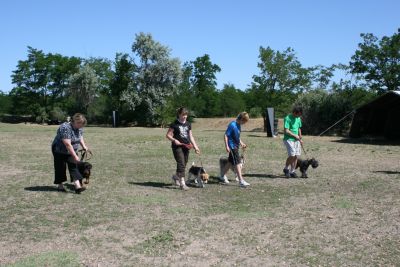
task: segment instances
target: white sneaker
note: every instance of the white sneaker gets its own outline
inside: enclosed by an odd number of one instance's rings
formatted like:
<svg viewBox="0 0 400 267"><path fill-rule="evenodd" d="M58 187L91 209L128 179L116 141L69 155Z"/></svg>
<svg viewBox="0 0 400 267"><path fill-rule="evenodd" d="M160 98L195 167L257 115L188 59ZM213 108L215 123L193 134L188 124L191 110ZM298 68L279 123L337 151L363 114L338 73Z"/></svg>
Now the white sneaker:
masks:
<svg viewBox="0 0 400 267"><path fill-rule="evenodd" d="M175 174L170 178L173 180L173 184L177 185L175 186L180 186L179 179Z"/></svg>
<svg viewBox="0 0 400 267"><path fill-rule="evenodd" d="M250 183L249 183L242 179L239 183L240 188L241 187L245 187L250 186Z"/></svg>
<svg viewBox="0 0 400 267"><path fill-rule="evenodd" d="M225 176L221 177L219 178L221 179L219 179L221 183L228 184L230 183L227 177Z"/></svg>

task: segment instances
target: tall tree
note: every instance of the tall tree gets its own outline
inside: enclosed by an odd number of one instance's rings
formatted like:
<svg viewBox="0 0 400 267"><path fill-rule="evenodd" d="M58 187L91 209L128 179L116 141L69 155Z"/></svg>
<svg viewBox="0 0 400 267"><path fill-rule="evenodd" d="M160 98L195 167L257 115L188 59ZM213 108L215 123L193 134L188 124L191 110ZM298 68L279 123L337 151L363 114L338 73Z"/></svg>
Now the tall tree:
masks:
<svg viewBox="0 0 400 267"><path fill-rule="evenodd" d="M111 69L112 63L109 59L103 58L99 58L91 57L87 59L84 59L84 65L86 65L90 66L90 68L94 70L99 80L99 89L101 93L108 93L109 89L110 83L113 77L113 73Z"/></svg>
<svg viewBox="0 0 400 267"><path fill-rule="evenodd" d="M219 102L218 93L216 87L217 84L216 79L216 73L220 72L221 68L216 64L212 63L209 55L206 54L201 57L197 57L195 60L191 62L192 68L192 78L191 76L192 89L194 93L195 99L192 104L192 108L193 108L197 116L208 117L219 115Z"/></svg>
<svg viewBox="0 0 400 267"><path fill-rule="evenodd" d="M277 91L277 90L289 92L301 92L310 88L311 86L312 78L311 80L312 69L308 68L304 68L298 60L293 49L290 47L283 51L275 51L269 47L265 48L260 46L259 53L259 60L258 66L260 70L260 75L254 75L253 79L256 86L263 90L270 91Z"/></svg>
<svg viewBox="0 0 400 267"><path fill-rule="evenodd" d="M265 48L260 46L259 53L259 59L258 66L261 74L253 76L253 81L249 90L246 92L251 95L247 99L247 108L260 108L263 110L267 107L274 107L279 114L285 113L294 100L297 93L309 90L312 85L312 80L313 68L303 68L296 56L294 50L290 47L283 51L276 51L269 47ZM249 100L251 100L254 106L249 106Z"/></svg>
<svg viewBox="0 0 400 267"><path fill-rule="evenodd" d="M130 58L128 54L117 53L115 58L114 65L115 70L114 70L110 85L110 95L111 105L113 110L120 110L122 105L121 97L123 92L128 90L129 85L132 81L133 73L135 69L135 65L132 63Z"/></svg>
<svg viewBox="0 0 400 267"><path fill-rule="evenodd" d="M138 116L136 118L139 123L143 124L152 125L160 123L162 108L165 104L168 98L177 89L181 76L180 60L176 58L171 58L169 48L154 40L151 34L140 33L136 35L135 40L132 46L132 50L135 56L134 60L140 61L135 63L136 67L133 74L133 79L128 88L123 94L122 99L128 103L131 109L136 111Z"/></svg>
<svg viewBox="0 0 400 267"><path fill-rule="evenodd" d="M17 68L12 75L12 82L16 85L10 93L13 97L13 101L16 112L21 113L30 113L35 111L31 109L33 106L42 108L45 112L49 112L65 95L65 91L67 87L69 76L77 71L82 59L75 57L66 57L59 54L46 54L42 51L28 46L28 59L18 61Z"/></svg>
<svg viewBox="0 0 400 267"><path fill-rule="evenodd" d="M230 84L225 84L221 92L220 93L220 98L221 104L220 106L221 112L224 117L233 116L234 116L245 109L245 101L240 90L236 88L235 87L234 85Z"/></svg>
<svg viewBox="0 0 400 267"><path fill-rule="evenodd" d="M70 78L69 87L69 91L71 95L75 100L75 105L78 111L85 113L87 112L88 108L93 102L99 93L100 85L100 80L95 72L89 65L85 65L79 69L78 73L74 74Z"/></svg>
<svg viewBox="0 0 400 267"><path fill-rule="evenodd" d="M400 28L397 32L390 37L385 36L379 39L371 33L361 34L363 42L358 44L358 48L352 57L350 63L351 73L362 76L370 87L370 88L379 92L383 92L389 90L396 90L400 89Z"/></svg>

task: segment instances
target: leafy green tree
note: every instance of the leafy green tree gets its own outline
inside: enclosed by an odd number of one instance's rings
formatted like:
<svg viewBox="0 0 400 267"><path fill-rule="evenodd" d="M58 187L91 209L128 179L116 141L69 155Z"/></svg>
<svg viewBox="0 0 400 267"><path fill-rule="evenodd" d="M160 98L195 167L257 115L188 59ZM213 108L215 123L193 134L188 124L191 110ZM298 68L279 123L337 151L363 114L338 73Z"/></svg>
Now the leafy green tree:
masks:
<svg viewBox="0 0 400 267"><path fill-rule="evenodd" d="M70 77L69 86L68 90L69 90L70 95L74 98L75 102L76 111L79 111L83 113L87 112L88 108L99 95L100 85L100 81L95 71L88 65L84 65L79 69L78 73L74 74Z"/></svg>
<svg viewBox="0 0 400 267"><path fill-rule="evenodd" d="M0 114L4 114L12 112L11 111L12 105L12 101L11 96L1 91L0 92Z"/></svg>
<svg viewBox="0 0 400 267"><path fill-rule="evenodd" d="M192 88L195 99L192 103L192 108L197 116L206 117L211 117L219 114L219 108L220 104L218 94L216 87L217 84L216 79L216 73L221 71L221 68L216 64L211 63L210 55L206 54L202 57L198 57L193 61L191 62L192 68L192 76L190 79L192 86Z"/></svg>
<svg viewBox="0 0 400 267"><path fill-rule="evenodd" d="M258 66L261 74L253 76L253 81L250 88L246 92L250 95L247 98L246 104L248 109L255 107L264 110L268 107L274 107L277 115L282 116L289 110L298 93L309 90L312 86L313 68L304 68L298 60L293 49L289 48L283 51L275 51L269 47L260 47L259 51L260 52Z"/></svg>
<svg viewBox="0 0 400 267"><path fill-rule="evenodd" d="M113 76L110 83L110 97L112 109L115 110L121 111L122 106L123 102L121 99L123 91L127 91L132 80L134 74L135 66L131 61L128 54L117 53L115 59L114 63L115 71L113 72Z"/></svg>
<svg viewBox="0 0 400 267"><path fill-rule="evenodd" d="M12 75L12 82L16 85L10 93L13 100L13 110L18 114L28 114L37 109L40 114L49 112L55 106L60 104L65 96L69 77L79 69L81 59L76 57L66 57L59 54L45 54L43 51L28 47L28 59L18 61L17 68Z"/></svg>
<svg viewBox="0 0 400 267"><path fill-rule="evenodd" d="M181 76L180 59L170 57L170 49L154 40L151 34L140 33L136 35L135 40L132 46L132 50L136 57L133 59L140 62L135 63L136 67L134 71L133 79L128 88L122 95L122 100L127 102L131 110L135 110L137 122L143 125L154 125L160 123L161 117L160 111L162 106L166 104L168 97L172 95L176 89L180 81Z"/></svg>
<svg viewBox="0 0 400 267"><path fill-rule="evenodd" d="M301 92L310 88L312 80L312 69L308 68L303 68L296 56L293 49L289 47L284 52L276 51L269 47L266 48L260 47L259 52L260 53L258 66L261 74L253 76L254 84L261 89L265 91L277 91L277 90L289 92Z"/></svg>
<svg viewBox="0 0 400 267"><path fill-rule="evenodd" d="M243 95L239 89L235 88L235 86L231 84L225 84L221 92L220 93L220 98L221 104L220 106L221 112L224 117L228 117L235 116L240 112L245 110L245 105L246 107L245 101L243 97Z"/></svg>
<svg viewBox="0 0 400 267"><path fill-rule="evenodd" d="M113 72L111 68L112 64L112 63L109 59L103 58L99 58L91 57L83 60L84 65L88 65L91 69L93 69L97 76L99 80L99 88L100 92L108 93L108 92L110 88L110 84L113 77Z"/></svg>
<svg viewBox="0 0 400 267"><path fill-rule="evenodd" d="M380 93L390 90L400 90L400 28L397 32L390 37L385 36L379 39L371 33L361 34L363 42L358 44L358 48L352 57L350 63L351 72L354 74L359 75L365 80L370 88Z"/></svg>

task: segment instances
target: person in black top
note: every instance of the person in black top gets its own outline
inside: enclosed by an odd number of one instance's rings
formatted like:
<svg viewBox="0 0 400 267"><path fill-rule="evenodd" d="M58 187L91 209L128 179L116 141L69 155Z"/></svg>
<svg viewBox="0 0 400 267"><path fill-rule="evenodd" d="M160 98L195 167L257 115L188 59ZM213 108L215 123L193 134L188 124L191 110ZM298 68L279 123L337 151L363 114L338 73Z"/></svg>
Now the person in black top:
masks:
<svg viewBox="0 0 400 267"><path fill-rule="evenodd" d="M198 147L192 134L192 130L190 122L187 121L188 114L188 110L182 107L177 110L177 119L171 124L167 133L165 137L172 142L171 146L172 148L173 154L177 164L176 174L172 176L172 179L176 185L180 186L181 190L187 190L188 188L185 183L185 171L188 160L190 148L194 148L196 154L200 154L200 151Z"/></svg>

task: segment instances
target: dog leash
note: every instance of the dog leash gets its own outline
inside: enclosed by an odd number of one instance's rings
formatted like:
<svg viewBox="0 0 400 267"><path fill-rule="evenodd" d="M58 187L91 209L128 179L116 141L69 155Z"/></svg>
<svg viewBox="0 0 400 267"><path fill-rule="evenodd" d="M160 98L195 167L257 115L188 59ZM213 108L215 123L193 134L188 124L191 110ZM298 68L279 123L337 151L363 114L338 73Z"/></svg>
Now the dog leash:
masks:
<svg viewBox="0 0 400 267"><path fill-rule="evenodd" d="M90 151L92 150L87 150L82 149L78 150L78 153L81 153L81 161L87 160L85 161L87 161L91 159L93 155L94 154Z"/></svg>
<svg viewBox="0 0 400 267"><path fill-rule="evenodd" d="M308 156L305 149L304 148L303 144L301 142L301 147L306 157L308 158Z"/></svg>

